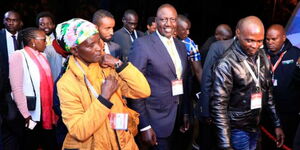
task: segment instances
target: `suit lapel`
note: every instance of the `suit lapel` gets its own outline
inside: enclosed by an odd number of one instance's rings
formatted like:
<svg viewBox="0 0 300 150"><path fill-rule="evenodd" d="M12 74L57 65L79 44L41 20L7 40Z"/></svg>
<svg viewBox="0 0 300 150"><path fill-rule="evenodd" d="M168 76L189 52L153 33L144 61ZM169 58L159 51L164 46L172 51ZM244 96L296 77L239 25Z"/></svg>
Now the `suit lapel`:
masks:
<svg viewBox="0 0 300 150"><path fill-rule="evenodd" d="M174 42L176 47L176 49L179 55L181 61L182 69L183 73L182 71L181 79L182 77L183 79L184 71L186 69L187 63L186 65L187 61L187 56L185 55L187 55L185 50L180 49L180 45L179 47L181 41L178 40L174 38Z"/></svg>
<svg viewBox="0 0 300 150"><path fill-rule="evenodd" d="M154 49L158 52L160 59L161 60L165 60L167 63L170 69L175 76L176 76L176 73L174 64L166 48L163 43L160 39L158 35L155 33L150 35L154 44L153 43Z"/></svg>
<svg viewBox="0 0 300 150"><path fill-rule="evenodd" d="M5 61L6 62L8 62L8 52L7 48L6 35L5 29L2 29L0 33L0 50L2 54L3 58Z"/></svg>

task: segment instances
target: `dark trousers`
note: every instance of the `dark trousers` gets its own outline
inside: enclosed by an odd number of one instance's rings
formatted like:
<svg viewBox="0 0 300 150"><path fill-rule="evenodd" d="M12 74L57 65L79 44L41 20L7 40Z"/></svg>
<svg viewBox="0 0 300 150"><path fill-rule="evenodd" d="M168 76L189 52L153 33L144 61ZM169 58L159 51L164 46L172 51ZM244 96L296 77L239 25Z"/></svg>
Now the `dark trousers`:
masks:
<svg viewBox="0 0 300 150"><path fill-rule="evenodd" d="M300 150L300 123L298 123L298 127L294 140L293 150Z"/></svg>
<svg viewBox="0 0 300 150"><path fill-rule="evenodd" d="M39 147L43 149L44 150L57 150L58 148L56 141L55 132L54 130L46 130L42 128L42 123L38 122L35 128L32 130L26 128L25 130L24 139L25 144L24 145L25 149L30 150L37 150Z"/></svg>
<svg viewBox="0 0 300 150"><path fill-rule="evenodd" d="M199 123L199 146L201 150L216 150L217 148L217 140L214 125L211 123L207 123L205 119L201 117Z"/></svg>
<svg viewBox="0 0 300 150"><path fill-rule="evenodd" d="M1 129L1 140L3 148L3 150L20 150L23 146L23 140L24 126L24 120L20 113L18 112L17 116L14 120L10 121L6 120L4 117Z"/></svg>

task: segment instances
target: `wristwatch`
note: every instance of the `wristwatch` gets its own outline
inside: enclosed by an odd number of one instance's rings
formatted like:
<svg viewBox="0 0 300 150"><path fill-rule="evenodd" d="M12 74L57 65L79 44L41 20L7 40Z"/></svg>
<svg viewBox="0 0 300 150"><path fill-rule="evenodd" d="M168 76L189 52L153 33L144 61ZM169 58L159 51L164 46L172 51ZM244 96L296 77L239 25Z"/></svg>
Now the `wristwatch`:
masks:
<svg viewBox="0 0 300 150"><path fill-rule="evenodd" d="M300 64L297 60L296 65L299 69L300 68Z"/></svg>
<svg viewBox="0 0 300 150"><path fill-rule="evenodd" d="M117 69L121 66L122 62L123 61L119 60L114 64L115 69Z"/></svg>

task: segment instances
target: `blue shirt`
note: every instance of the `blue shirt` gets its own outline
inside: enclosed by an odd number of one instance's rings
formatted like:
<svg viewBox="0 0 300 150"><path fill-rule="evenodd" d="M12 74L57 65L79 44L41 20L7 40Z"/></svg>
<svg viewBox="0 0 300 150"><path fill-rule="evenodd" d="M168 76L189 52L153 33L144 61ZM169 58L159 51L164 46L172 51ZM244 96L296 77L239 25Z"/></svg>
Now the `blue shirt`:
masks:
<svg viewBox="0 0 300 150"><path fill-rule="evenodd" d="M201 56L199 51L198 49L198 45L195 44L193 40L188 37L183 40L182 41L185 45L187 52L188 59L192 61L199 61L201 60Z"/></svg>

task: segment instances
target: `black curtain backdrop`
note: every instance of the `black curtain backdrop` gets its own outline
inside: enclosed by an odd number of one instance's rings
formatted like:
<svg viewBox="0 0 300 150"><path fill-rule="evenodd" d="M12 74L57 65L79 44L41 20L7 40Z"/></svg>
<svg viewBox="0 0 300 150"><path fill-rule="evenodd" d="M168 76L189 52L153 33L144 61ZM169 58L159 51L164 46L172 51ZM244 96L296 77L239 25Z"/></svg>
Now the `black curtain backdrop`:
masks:
<svg viewBox="0 0 300 150"><path fill-rule="evenodd" d="M115 16L116 22L115 30L119 29L122 25L121 19L124 11L128 9L133 9L139 14L139 22L138 29L145 31L146 29L146 21L149 16L155 16L157 8L162 4L169 3L176 7L178 13L188 16L192 23L192 25L190 37L200 46L203 44L208 37L214 34L214 30L218 24L224 23L230 25L233 31L237 22L240 18L252 15L260 17L267 28L270 24L277 23L285 26L296 5L299 0L8 0L1 0L0 4L1 8L0 7L1 18L3 21L3 14L9 10L16 10L21 13L24 23L24 27L35 26L35 16L41 11L51 11L56 17L56 24L71 18L78 17L89 20L91 19L94 12L99 9L105 9L111 12ZM3 22L0 27L3 28Z"/></svg>

